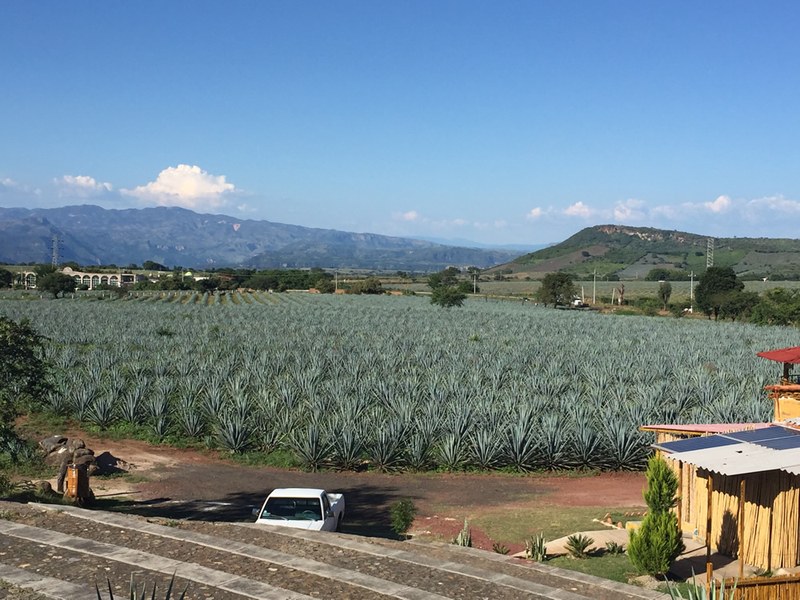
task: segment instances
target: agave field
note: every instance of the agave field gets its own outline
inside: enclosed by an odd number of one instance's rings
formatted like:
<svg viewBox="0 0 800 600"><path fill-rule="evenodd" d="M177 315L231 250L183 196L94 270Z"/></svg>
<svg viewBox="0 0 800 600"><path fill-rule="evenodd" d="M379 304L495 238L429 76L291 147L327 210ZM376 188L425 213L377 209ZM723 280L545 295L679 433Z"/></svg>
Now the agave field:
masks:
<svg viewBox="0 0 800 600"><path fill-rule="evenodd" d="M505 469L523 472L540 469L639 469L645 462L652 437L637 430L641 424L693 422L742 422L771 420L772 407L762 387L777 380L781 366L755 357L757 351L797 344L796 330L683 319L604 315L547 309L519 303L471 299L460 309L440 309L419 297L236 293L223 295L151 294L118 299L0 300L0 314L16 319L26 318L48 338L47 350L58 389L48 397L48 409L101 428L130 427L159 439L190 438L233 452L253 450L290 452L306 468L413 470Z"/></svg>

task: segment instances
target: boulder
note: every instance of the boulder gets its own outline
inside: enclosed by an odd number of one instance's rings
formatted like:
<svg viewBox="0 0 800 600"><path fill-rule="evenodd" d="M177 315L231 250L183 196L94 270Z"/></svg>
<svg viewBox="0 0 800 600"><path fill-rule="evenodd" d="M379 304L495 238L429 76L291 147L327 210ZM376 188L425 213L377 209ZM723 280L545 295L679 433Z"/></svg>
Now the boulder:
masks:
<svg viewBox="0 0 800 600"><path fill-rule="evenodd" d="M79 438L70 438L67 442L65 446L68 452L75 452L76 450L86 448L85 442Z"/></svg>
<svg viewBox="0 0 800 600"><path fill-rule="evenodd" d="M67 436L59 435L53 435L44 439L39 442L40 447L48 454L64 446L68 440Z"/></svg>
<svg viewBox="0 0 800 600"><path fill-rule="evenodd" d="M63 455L67 453L66 445L57 448L53 450L53 451L46 455L45 460L45 464L57 466L61 464Z"/></svg>
<svg viewBox="0 0 800 600"><path fill-rule="evenodd" d="M52 486L49 481L38 481L35 486L36 493L40 496L45 496L53 494Z"/></svg>

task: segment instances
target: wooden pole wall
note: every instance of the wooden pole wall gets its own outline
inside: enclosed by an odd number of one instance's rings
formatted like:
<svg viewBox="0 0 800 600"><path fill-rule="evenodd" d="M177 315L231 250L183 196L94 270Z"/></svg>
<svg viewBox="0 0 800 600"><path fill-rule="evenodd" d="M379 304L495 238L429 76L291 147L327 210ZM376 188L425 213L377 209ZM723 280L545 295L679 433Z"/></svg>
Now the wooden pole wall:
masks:
<svg viewBox="0 0 800 600"><path fill-rule="evenodd" d="M707 581L707 585L711 584L713 573L713 567L711 561L711 543L712 521L712 507L713 485L713 475L709 470L708 475L707 498L706 529L706 559Z"/></svg>
<svg viewBox="0 0 800 600"><path fill-rule="evenodd" d="M743 476L740 483L740 488L738 512L738 576L741 580L743 576L744 564L744 530L745 504L746 480Z"/></svg>

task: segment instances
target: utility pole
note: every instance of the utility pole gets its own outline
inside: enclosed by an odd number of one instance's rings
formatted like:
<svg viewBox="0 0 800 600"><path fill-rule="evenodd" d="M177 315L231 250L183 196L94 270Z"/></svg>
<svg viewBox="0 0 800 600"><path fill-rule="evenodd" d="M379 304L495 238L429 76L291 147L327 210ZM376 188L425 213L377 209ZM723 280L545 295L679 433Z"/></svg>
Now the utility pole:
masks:
<svg viewBox="0 0 800 600"><path fill-rule="evenodd" d="M690 274L690 312L693 313L693 285L694 275L693 270Z"/></svg>
<svg viewBox="0 0 800 600"><path fill-rule="evenodd" d="M58 236L54 234L52 237L52 251L51 262L53 267L58 267L59 261L59 240Z"/></svg>
<svg viewBox="0 0 800 600"><path fill-rule="evenodd" d="M596 283L597 275L596 268L593 273L593 288L592 305L596 304Z"/></svg>
<svg viewBox="0 0 800 600"><path fill-rule="evenodd" d="M477 274L475 273L473 273L473 294L477 294Z"/></svg>

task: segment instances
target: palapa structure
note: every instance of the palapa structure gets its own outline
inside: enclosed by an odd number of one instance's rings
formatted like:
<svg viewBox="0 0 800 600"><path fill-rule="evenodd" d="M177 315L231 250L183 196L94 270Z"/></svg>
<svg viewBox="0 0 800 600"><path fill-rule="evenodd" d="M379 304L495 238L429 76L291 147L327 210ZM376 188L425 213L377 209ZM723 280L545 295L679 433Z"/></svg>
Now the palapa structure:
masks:
<svg viewBox="0 0 800 600"><path fill-rule="evenodd" d="M768 570L800 566L800 385L792 379L791 365L800 363L800 346L757 354L762 357L784 363L784 373L780 385L766 386L774 403L775 423L680 425L649 425L641 429L656 432L655 448L671 465L679 477L678 519L683 531L706 542L708 549L739 559L741 572L744 563Z"/></svg>

